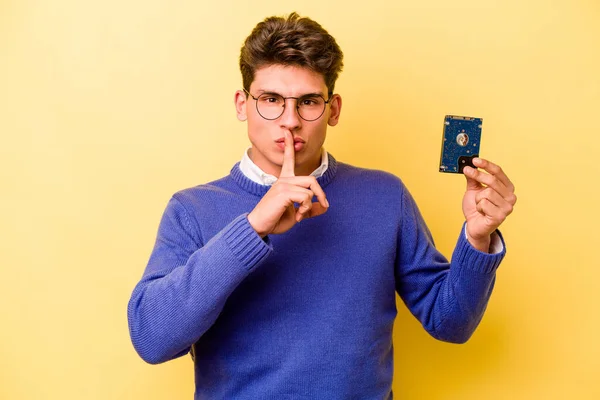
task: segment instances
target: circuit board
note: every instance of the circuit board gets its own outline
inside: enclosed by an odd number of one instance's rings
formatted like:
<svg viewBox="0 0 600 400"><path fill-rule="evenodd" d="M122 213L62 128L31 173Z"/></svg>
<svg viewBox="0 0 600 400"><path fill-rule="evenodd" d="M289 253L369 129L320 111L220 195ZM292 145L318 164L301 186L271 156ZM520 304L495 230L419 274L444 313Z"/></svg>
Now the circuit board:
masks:
<svg viewBox="0 0 600 400"><path fill-rule="evenodd" d="M444 119L444 124L442 146L440 161L439 171L449 173L462 173L464 166L476 167L472 164L472 159L479 156L480 143L482 130L482 118L446 115Z"/></svg>

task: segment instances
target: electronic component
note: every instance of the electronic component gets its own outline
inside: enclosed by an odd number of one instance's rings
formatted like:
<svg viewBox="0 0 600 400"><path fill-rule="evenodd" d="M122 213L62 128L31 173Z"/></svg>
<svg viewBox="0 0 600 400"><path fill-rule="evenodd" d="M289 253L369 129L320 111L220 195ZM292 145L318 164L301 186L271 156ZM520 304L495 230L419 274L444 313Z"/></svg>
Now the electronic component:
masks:
<svg viewBox="0 0 600 400"><path fill-rule="evenodd" d="M482 130L482 118L446 115L444 121L444 126L439 171L450 173L462 173L464 167L468 166L476 168L472 163L472 159L479 156L480 143Z"/></svg>

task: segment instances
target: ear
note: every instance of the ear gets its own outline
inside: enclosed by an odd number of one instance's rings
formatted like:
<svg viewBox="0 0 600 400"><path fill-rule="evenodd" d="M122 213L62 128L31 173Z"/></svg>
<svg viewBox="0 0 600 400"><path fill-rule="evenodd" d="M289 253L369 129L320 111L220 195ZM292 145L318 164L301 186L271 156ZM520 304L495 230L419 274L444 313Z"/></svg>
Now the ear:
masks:
<svg viewBox="0 0 600 400"><path fill-rule="evenodd" d="M328 126L334 126L338 124L342 106L342 97L338 94L334 94L330 99L330 111L328 121Z"/></svg>
<svg viewBox="0 0 600 400"><path fill-rule="evenodd" d="M239 90L235 92L234 99L236 110L237 117L239 121L246 121L247 117L246 109L247 101L246 94L243 90Z"/></svg>

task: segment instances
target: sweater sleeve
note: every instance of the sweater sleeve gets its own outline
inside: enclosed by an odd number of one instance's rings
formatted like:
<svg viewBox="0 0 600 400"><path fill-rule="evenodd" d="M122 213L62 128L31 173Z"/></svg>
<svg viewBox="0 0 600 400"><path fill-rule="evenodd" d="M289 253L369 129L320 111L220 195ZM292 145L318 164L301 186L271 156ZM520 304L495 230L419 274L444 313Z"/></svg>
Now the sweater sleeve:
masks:
<svg viewBox="0 0 600 400"><path fill-rule="evenodd" d="M135 349L146 362L156 364L187 354L191 347L215 322L229 296L251 271L262 263L272 251L269 241L263 241L250 225L246 214L238 216L207 242L201 243L200 233L194 229L184 206L173 196L167 207L160 224L154 249L142 278L133 291L127 309L130 336Z"/></svg>
<svg viewBox="0 0 600 400"><path fill-rule="evenodd" d="M456 343L464 343L470 338L481 320L485 310L495 282L495 272L505 254L505 247L501 234L497 231L503 245L501 253L493 254L483 253L472 247L464 235L464 225L460 232L458 241L450 263L435 247L432 237L410 193L405 188L402 198L402 220L397 253L396 276L396 290L412 313L432 336L439 340Z"/></svg>

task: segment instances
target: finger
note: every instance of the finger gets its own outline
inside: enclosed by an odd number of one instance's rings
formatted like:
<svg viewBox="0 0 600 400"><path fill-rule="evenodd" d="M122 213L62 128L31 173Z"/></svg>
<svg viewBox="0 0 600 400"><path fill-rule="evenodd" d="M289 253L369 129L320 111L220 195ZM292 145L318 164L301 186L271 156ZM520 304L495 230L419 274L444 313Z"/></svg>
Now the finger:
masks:
<svg viewBox="0 0 600 400"><path fill-rule="evenodd" d="M483 187L478 181L469 177L469 171L466 170L470 168L471 167L465 167L463 171L464 175L466 178L467 186L467 190L478 190Z"/></svg>
<svg viewBox="0 0 600 400"><path fill-rule="evenodd" d="M303 203L306 199L311 200L314 196L314 192L309 189L299 185L291 184L288 177L284 180L280 180L272 187L276 188L276 194L279 198L283 200L286 206L288 206L292 203Z"/></svg>
<svg viewBox="0 0 600 400"><path fill-rule="evenodd" d="M490 219L490 225L497 227L505 220L507 215L499 208L492 203L488 199L484 199L478 202L476 207L478 212Z"/></svg>
<svg viewBox="0 0 600 400"><path fill-rule="evenodd" d="M498 192L502 196L506 198L510 196L512 192L495 176L479 170L469 167L465 167L463 171L466 176L480 183L492 188Z"/></svg>
<svg viewBox="0 0 600 400"><path fill-rule="evenodd" d="M320 204L324 207L329 207L329 203L326 197L325 193L314 176L297 176L291 179L288 179L284 182L291 184L299 186L310 189L314 194L317 198Z"/></svg>
<svg viewBox="0 0 600 400"><path fill-rule="evenodd" d="M472 160L476 167L483 169L492 175L495 176L507 187L509 191L514 192L515 189L513 184L502 169L501 167L495 164L488 160L480 158L476 158Z"/></svg>
<svg viewBox="0 0 600 400"><path fill-rule="evenodd" d="M476 204L480 203L484 199L490 202L495 206L499 208L506 216L510 215L513 211L514 204L512 204L501 196L500 194L496 192L492 189L488 187L478 193L475 197Z"/></svg>
<svg viewBox="0 0 600 400"><path fill-rule="evenodd" d="M304 195L303 193L303 199L300 203L299 201L299 206L297 212L297 214L302 215L309 213L313 206L312 197L311 195Z"/></svg>
<svg viewBox="0 0 600 400"><path fill-rule="evenodd" d="M313 206L312 199L314 195L312 191L298 187L288 192L288 198L293 202L299 204L298 208L297 208L295 213L295 217L298 223L303 217L307 213L309 213Z"/></svg>
<svg viewBox="0 0 600 400"><path fill-rule="evenodd" d="M312 203L312 208L306 212L302 214L297 213L296 218L297 222L300 222L301 220L316 217L321 215L325 213L328 209L327 207L323 207L320 203L316 202Z"/></svg>
<svg viewBox="0 0 600 400"><path fill-rule="evenodd" d="M294 141L292 135L289 131L285 131L284 134L284 145L285 143L283 161L280 177L291 177L295 176L295 158Z"/></svg>
<svg viewBox="0 0 600 400"><path fill-rule="evenodd" d="M310 211L306 214L305 214L304 218L311 218L324 214L328 209L327 207L323 207L320 203L316 202L312 204L314 205L313 206Z"/></svg>

